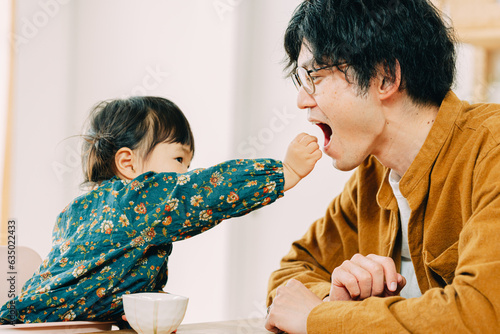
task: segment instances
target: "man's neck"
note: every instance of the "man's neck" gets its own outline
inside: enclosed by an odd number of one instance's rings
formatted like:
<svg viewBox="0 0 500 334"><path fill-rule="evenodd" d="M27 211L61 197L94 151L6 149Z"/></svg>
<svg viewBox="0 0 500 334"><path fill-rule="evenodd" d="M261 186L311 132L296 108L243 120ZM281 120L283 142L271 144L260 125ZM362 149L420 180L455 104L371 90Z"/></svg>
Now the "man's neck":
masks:
<svg viewBox="0 0 500 334"><path fill-rule="evenodd" d="M414 160L424 143L436 119L439 108L435 106L418 106L406 100L401 100L398 102L394 102L385 108L386 122L386 126L381 137L381 144L374 156L385 166L393 170L402 177Z"/></svg>

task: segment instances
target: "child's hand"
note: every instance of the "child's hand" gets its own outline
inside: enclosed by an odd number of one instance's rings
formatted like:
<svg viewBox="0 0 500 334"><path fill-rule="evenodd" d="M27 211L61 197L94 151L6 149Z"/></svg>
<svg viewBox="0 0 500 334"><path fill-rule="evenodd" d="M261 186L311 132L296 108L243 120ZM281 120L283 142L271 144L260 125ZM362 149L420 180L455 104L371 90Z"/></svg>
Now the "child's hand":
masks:
<svg viewBox="0 0 500 334"><path fill-rule="evenodd" d="M284 190L287 191L297 184L300 180L309 174L313 169L316 163L322 156L316 137L304 133L300 133L289 145L283 164L285 181Z"/></svg>

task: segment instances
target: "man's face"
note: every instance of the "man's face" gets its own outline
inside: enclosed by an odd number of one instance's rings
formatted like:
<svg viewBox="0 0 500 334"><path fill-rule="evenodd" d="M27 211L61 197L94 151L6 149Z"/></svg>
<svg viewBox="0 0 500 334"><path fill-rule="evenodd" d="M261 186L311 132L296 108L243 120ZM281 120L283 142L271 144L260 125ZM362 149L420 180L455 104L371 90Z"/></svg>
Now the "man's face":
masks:
<svg viewBox="0 0 500 334"><path fill-rule="evenodd" d="M333 159L334 168L345 171L351 170L357 167L371 154L376 154L381 140L381 134L385 125L385 118L382 111L380 100L377 99L377 86L373 83L366 94L360 94L359 90L355 84L347 81L345 75L335 67L310 73L315 85L315 93L311 95L306 92L302 86L299 90L297 104L300 109L308 109L308 120L318 125L324 131L324 152ZM309 70L320 67L314 63L313 56L308 47L303 44L297 64Z"/></svg>

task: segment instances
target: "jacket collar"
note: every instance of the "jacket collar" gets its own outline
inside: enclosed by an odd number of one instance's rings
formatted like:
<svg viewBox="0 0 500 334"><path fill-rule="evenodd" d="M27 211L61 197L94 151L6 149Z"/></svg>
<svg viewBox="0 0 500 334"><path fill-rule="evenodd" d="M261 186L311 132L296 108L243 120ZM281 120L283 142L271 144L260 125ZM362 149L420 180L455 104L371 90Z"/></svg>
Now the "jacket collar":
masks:
<svg viewBox="0 0 500 334"><path fill-rule="evenodd" d="M447 139L451 134L457 119L463 108L463 102L451 91L449 91L442 103L440 107L435 121L422 147L414 160L400 181L400 190L402 194L407 200L412 211L416 209L428 193L429 179L429 175L433 167L439 153L442 149ZM393 210L397 210L397 204L388 180L390 170L387 167L384 179L379 189L377 196L377 200L380 206L386 209Z"/></svg>

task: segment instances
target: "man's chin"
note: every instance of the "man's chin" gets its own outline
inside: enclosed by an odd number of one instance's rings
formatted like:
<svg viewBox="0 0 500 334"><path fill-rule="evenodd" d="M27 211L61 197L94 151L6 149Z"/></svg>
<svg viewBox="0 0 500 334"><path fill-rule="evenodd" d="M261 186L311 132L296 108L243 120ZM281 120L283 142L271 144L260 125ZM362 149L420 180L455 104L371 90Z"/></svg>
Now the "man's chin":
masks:
<svg viewBox="0 0 500 334"><path fill-rule="evenodd" d="M323 147L323 151L326 155L332 159L332 164L334 168L338 170L343 171L342 167L341 169L342 164L338 162L340 157L337 156L337 154L333 154L335 153L328 150L331 147Z"/></svg>
<svg viewBox="0 0 500 334"><path fill-rule="evenodd" d="M340 171L347 172L352 170L359 166L359 164L357 165L353 165L351 164L347 165L344 163L341 162L343 161L335 158L332 158L332 164L334 168Z"/></svg>
<svg viewBox="0 0 500 334"><path fill-rule="evenodd" d="M334 158L332 158L332 164L334 168L340 171L343 171L339 166L338 160Z"/></svg>

